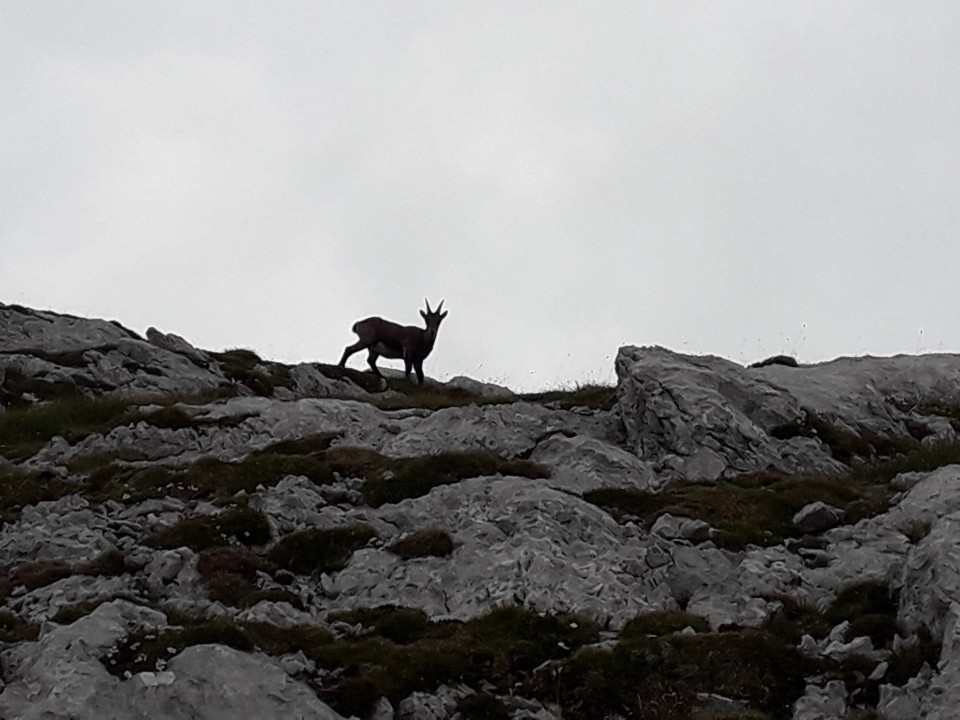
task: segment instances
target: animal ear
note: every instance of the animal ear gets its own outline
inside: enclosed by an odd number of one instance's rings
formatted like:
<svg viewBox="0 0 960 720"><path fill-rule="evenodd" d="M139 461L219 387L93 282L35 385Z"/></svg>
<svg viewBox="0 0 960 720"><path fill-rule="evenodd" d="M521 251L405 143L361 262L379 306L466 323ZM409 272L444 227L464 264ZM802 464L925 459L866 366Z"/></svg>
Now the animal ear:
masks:
<svg viewBox="0 0 960 720"><path fill-rule="evenodd" d="M441 320L445 318L447 316L448 312L447 310L447 312L443 312L440 316L440 318Z"/></svg>
<svg viewBox="0 0 960 720"><path fill-rule="evenodd" d="M424 320L427 320L427 314L422 310L420 310L420 314Z"/></svg>

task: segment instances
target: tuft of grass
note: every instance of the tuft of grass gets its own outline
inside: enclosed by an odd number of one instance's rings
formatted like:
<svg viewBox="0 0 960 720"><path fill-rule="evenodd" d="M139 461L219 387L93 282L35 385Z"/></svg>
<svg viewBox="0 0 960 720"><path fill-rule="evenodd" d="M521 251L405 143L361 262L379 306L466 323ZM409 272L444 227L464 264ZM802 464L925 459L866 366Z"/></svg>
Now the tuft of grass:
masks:
<svg viewBox="0 0 960 720"><path fill-rule="evenodd" d="M616 387L596 384L586 384L578 386L571 390L555 390L523 394L519 397L524 401L542 404L555 404L562 409L571 409L577 407L582 407L595 410L611 410L616 404L617 400Z"/></svg>
<svg viewBox="0 0 960 720"><path fill-rule="evenodd" d="M708 622L704 617L677 610L665 610L640 614L628 622L623 629L620 636L622 640L651 636L657 637L672 634L691 626L698 633L710 632L710 627Z"/></svg>
<svg viewBox="0 0 960 720"><path fill-rule="evenodd" d="M40 627L38 624L28 623L16 615L6 610L0 610L0 643L15 643L27 641L34 641L38 638Z"/></svg>
<svg viewBox="0 0 960 720"><path fill-rule="evenodd" d="M414 532L388 546L389 551L405 559L433 556L442 557L450 555L454 549L454 542L448 533L441 529L427 529Z"/></svg>
<svg viewBox="0 0 960 720"><path fill-rule="evenodd" d="M293 533L281 539L270 551L267 556L270 561L280 567L295 573L302 574L333 572L345 568L354 551L366 545L376 534L372 527L361 524L349 526L327 529L311 529Z"/></svg>
<svg viewBox="0 0 960 720"><path fill-rule="evenodd" d="M106 433L121 422L133 401L129 399L111 397L89 398L85 396L73 396L20 408L13 408L0 415L0 454L12 460L23 460L32 456L57 435L63 436L69 443L74 443L93 433Z"/></svg>
<svg viewBox="0 0 960 720"><path fill-rule="evenodd" d="M87 493L96 499L110 498L130 503L137 502L153 497L169 495L187 500L214 499L225 501L242 492L249 494L254 492L258 485L272 486L288 475L302 475L319 485L334 481L333 466L323 458L323 452L318 449L327 447L336 434L321 434L302 439L293 443L283 443L251 454L239 462L225 462L211 458L204 458L184 469L175 469L158 466L144 468L126 467L114 462L94 470L90 475Z"/></svg>
<svg viewBox="0 0 960 720"><path fill-rule="evenodd" d="M201 552L198 559L198 572L211 600L233 607L242 608L251 607L264 600L275 602L288 602L295 607L303 607L299 597L285 589L265 589L258 586L258 573L273 574L279 569L272 563L244 548L226 547L215 547Z"/></svg>
<svg viewBox="0 0 960 720"><path fill-rule="evenodd" d="M271 541L270 528L267 518L260 512L247 507L238 507L218 515L203 515L183 518L173 525L155 533L145 540L145 544L155 548L170 549L181 547L188 547L198 552L211 547L230 544L232 538L244 545L263 545Z"/></svg>
<svg viewBox="0 0 960 720"><path fill-rule="evenodd" d="M4 522L14 522L18 519L23 508L44 501L56 500L80 490L76 484L49 473L29 471L14 467L0 467L0 519Z"/></svg>

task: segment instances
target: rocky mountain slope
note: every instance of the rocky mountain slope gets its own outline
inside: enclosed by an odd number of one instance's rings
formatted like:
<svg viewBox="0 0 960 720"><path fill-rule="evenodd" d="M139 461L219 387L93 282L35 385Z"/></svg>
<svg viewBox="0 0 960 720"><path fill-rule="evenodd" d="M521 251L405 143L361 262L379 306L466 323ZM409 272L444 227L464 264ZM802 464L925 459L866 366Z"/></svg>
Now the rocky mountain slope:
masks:
<svg viewBox="0 0 960 720"><path fill-rule="evenodd" d="M210 353L151 328L145 338L117 324L0 304L0 718L518 718L952 718L960 704L960 463L960 355L845 359L805 367L776 362L751 369L717 357L680 355L661 348L621 347L616 360L617 386L521 395L463 377L421 389L392 378L384 390L371 375L319 364L282 365L245 350Z"/></svg>

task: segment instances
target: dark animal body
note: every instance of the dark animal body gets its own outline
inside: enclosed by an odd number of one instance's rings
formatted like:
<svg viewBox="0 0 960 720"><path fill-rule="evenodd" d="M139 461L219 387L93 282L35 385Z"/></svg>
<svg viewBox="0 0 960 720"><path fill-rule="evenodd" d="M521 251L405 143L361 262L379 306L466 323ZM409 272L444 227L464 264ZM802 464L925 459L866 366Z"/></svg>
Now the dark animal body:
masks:
<svg viewBox="0 0 960 720"><path fill-rule="evenodd" d="M419 311L427 327L403 326L374 316L357 322L351 328L358 336L358 342L346 347L339 364L342 369L351 355L363 349L368 349L368 364L377 376L383 377L375 363L380 356L392 359L403 359L405 366L405 376L409 380L411 368L415 370L419 385L423 385L424 379L422 365L424 360L431 352L434 346L440 323L448 313L442 311L443 300L435 311L430 309L429 303L425 300L427 312Z"/></svg>

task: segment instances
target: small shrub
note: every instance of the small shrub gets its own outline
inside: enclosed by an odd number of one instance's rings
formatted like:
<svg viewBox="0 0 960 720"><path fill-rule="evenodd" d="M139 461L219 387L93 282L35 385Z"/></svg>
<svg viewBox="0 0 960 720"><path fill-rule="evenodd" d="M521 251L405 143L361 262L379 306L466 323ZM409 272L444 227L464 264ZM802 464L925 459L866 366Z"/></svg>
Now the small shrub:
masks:
<svg viewBox="0 0 960 720"><path fill-rule="evenodd" d="M93 559L85 563L80 564L76 569L78 573L96 576L118 576L126 573L126 566L125 557L123 553L116 549L112 549L105 552Z"/></svg>
<svg viewBox="0 0 960 720"><path fill-rule="evenodd" d="M245 549L229 547L216 547L201 552L198 561L198 572L211 600L233 607L242 608L251 607L264 600L275 602L288 602L295 607L303 607L299 597L289 591L281 589L264 589L257 585L258 571L269 574L277 570L273 564Z"/></svg>
<svg viewBox="0 0 960 720"><path fill-rule="evenodd" d="M405 559L433 556L442 557L450 555L454 549L454 544L450 535L441 529L428 529L415 532L387 547L389 551Z"/></svg>
<svg viewBox="0 0 960 720"><path fill-rule="evenodd" d="M154 548L167 549L173 549L181 547L188 547L198 552L213 546L226 544L226 540L218 530L214 516L200 516L183 518L174 525L156 532L144 540L144 544Z"/></svg>
<svg viewBox="0 0 960 720"><path fill-rule="evenodd" d="M26 622L16 615L6 610L0 610L0 643L15 643L36 640L39 634L40 625Z"/></svg>
<svg viewBox="0 0 960 720"><path fill-rule="evenodd" d="M234 538L243 545L250 546L265 545L271 540L271 534L269 522L264 514L254 509L247 507L239 507L215 517L217 530L225 537Z"/></svg>
<svg viewBox="0 0 960 720"><path fill-rule="evenodd" d="M347 565L354 551L362 547L376 535L374 529L363 524L329 529L314 529L297 532L283 538L268 552L268 559L278 566L299 574L306 574L332 572L341 569Z"/></svg>
<svg viewBox="0 0 960 720"><path fill-rule="evenodd" d="M421 610L409 608L397 608L383 614L374 622L374 632L382 637L401 645L410 643L423 637L427 634L429 627L429 621L427 615Z"/></svg>

